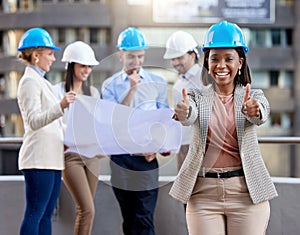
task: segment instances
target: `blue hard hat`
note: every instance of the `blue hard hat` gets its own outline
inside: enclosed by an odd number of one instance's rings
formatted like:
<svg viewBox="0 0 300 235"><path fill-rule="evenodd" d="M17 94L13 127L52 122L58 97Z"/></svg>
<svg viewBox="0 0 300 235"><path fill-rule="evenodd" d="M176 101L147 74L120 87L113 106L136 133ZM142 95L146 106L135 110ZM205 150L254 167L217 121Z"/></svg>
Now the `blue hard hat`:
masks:
<svg viewBox="0 0 300 235"><path fill-rule="evenodd" d="M27 48L31 48L46 47L55 50L60 50L60 48L56 47L50 35L47 31L42 28L32 28L28 30L22 35L22 36L19 43L18 50L18 51L22 51Z"/></svg>
<svg viewBox="0 0 300 235"><path fill-rule="evenodd" d="M217 48L230 48L241 47L243 48L245 53L246 53L250 50L246 44L244 36L241 29L235 24L224 20L220 22L213 25L208 29L202 49L203 53L206 49Z"/></svg>
<svg viewBox="0 0 300 235"><path fill-rule="evenodd" d="M145 37L142 32L141 32L137 29L133 27L130 27L125 30L121 32L118 38L117 46L115 46L119 49L126 50L141 50L148 49L148 46Z"/></svg>

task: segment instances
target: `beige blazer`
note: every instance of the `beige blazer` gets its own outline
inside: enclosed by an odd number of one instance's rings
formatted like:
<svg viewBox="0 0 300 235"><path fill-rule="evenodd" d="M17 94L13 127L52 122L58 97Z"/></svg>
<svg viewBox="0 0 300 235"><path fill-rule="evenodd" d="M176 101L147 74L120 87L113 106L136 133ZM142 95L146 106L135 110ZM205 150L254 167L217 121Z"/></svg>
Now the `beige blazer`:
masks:
<svg viewBox="0 0 300 235"><path fill-rule="evenodd" d="M257 138L255 127L265 122L269 117L270 110L268 101L264 95L262 90L256 89L251 90L250 96L257 99L259 103L261 112L261 117L250 118L243 114L242 110L245 88L240 86L236 86L234 94L234 104L237 135L241 159L247 185L250 196L254 204L269 200L277 196L277 192L261 155ZM193 133L189 151L185 160L176 178L170 191L170 195L184 203L187 203L193 191L197 179L198 173L201 167L205 150L208 128L214 97L214 88L210 85L201 90L197 89L189 90L190 107L191 109L188 119L181 124L186 125L192 125Z"/></svg>
<svg viewBox="0 0 300 235"><path fill-rule="evenodd" d="M63 114L60 106L60 102L54 94L53 92L51 83L39 75L35 70L28 66L27 66L18 86L18 91L17 95L18 103L22 117L25 131L23 138L23 143L19 152L19 170L32 168L41 169L47 169L62 170L64 167L63 140L63 124L60 118Z"/></svg>

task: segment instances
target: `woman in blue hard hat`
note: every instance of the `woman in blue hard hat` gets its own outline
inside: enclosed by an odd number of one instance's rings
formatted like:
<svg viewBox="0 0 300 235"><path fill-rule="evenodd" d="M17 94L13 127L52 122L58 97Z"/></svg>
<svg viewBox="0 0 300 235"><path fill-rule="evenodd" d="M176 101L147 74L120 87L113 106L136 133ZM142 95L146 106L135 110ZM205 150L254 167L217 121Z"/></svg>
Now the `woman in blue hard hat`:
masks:
<svg viewBox="0 0 300 235"><path fill-rule="evenodd" d="M255 128L265 122L269 118L270 108L268 102L261 89L250 89L251 77L246 57L248 50L242 31L236 24L224 20L211 26L208 30L202 50L204 54L202 77L203 83L208 86L201 89L182 90L183 100L176 105L174 117L184 125L192 125L193 135L188 154L172 187L170 193L173 197L187 204L186 213L189 235L215 235L219 234L234 235L261 235L265 234L270 214L269 200L277 196L276 190L264 163L260 152Z"/></svg>
<svg viewBox="0 0 300 235"><path fill-rule="evenodd" d="M63 171L63 180L65 184L72 196L76 205L76 216L74 230L74 235L91 235L95 213L94 200L98 183L98 178L100 167L98 155L93 158L88 158L77 153L71 152L65 152L65 168ZM62 61L66 63L66 73L64 81L54 86L54 90L58 98L60 99L69 91L73 91L77 94L81 94L91 96L96 98L100 98L100 95L96 87L90 85L90 77L93 67L99 64L95 57L93 49L87 44L81 41L75 41L67 46L64 51ZM67 125L67 120L68 110L66 110L64 116L64 121Z"/></svg>
<svg viewBox="0 0 300 235"><path fill-rule="evenodd" d="M55 60L54 52L61 49L56 47L51 37L47 31L41 28L31 28L24 33L20 40L18 50L20 53L18 57L28 64L18 86L17 98L23 122L25 132L23 139L23 143L19 152L19 170L21 170L25 178L26 200L26 208L20 231L20 235L50 235L52 225L51 220L52 216L60 190L61 180L61 172L64 168L63 139L63 124L60 119L63 115L64 111L75 98L75 94L73 91L66 93L61 100L57 99L52 89L52 85L44 77L45 73L50 71L50 67Z"/></svg>

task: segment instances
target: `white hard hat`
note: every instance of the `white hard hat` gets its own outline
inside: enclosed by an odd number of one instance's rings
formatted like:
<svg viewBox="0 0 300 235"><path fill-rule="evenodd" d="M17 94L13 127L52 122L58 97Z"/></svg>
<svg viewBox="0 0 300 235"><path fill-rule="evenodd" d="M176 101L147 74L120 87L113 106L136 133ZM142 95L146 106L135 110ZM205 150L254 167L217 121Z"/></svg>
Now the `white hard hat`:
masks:
<svg viewBox="0 0 300 235"><path fill-rule="evenodd" d="M190 51L195 51L198 57L198 51L196 48L198 44L197 43L191 34L188 33L183 31L176 31L169 37L166 43L166 51L163 57L165 59L171 59L179 57Z"/></svg>
<svg viewBox="0 0 300 235"><path fill-rule="evenodd" d="M72 43L71 43L65 48L61 62L62 61L63 62L72 63L73 62L81 64L86 65L94 66L99 64L95 57L95 54L92 48L87 44L81 41L76 41Z"/></svg>

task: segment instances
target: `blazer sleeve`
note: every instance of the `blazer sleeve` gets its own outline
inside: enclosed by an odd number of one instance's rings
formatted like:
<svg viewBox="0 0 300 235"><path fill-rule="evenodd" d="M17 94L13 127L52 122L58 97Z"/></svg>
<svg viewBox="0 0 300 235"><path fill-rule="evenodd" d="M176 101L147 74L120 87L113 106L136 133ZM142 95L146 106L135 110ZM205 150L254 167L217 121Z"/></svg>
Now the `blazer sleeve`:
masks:
<svg viewBox="0 0 300 235"><path fill-rule="evenodd" d="M45 126L63 115L59 102L51 101L52 97L45 97L43 88L36 79L33 79L29 77L25 78L21 78L24 79L19 88L18 97L18 102L24 116L27 120L28 124L32 130L36 130L41 128Z"/></svg>

